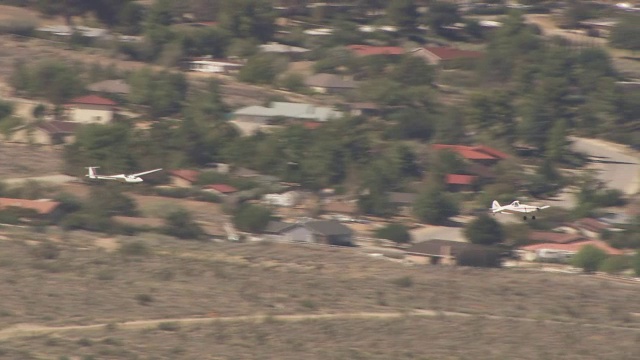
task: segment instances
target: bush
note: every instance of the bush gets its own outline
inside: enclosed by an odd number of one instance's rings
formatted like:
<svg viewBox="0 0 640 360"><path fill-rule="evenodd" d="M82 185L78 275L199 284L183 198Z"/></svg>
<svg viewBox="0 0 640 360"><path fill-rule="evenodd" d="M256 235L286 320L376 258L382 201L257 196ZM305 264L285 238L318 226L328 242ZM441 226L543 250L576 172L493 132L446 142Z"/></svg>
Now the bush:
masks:
<svg viewBox="0 0 640 360"><path fill-rule="evenodd" d="M376 231L376 237L384 239L392 240L398 244L403 244L411 242L411 238L407 227L401 224L389 224L382 228L381 228Z"/></svg>
<svg viewBox="0 0 640 360"><path fill-rule="evenodd" d="M503 242L505 235L502 226L496 221L494 217L484 214L479 216L465 227L464 232L465 236L471 243L485 245L490 245Z"/></svg>
<svg viewBox="0 0 640 360"><path fill-rule="evenodd" d="M392 280L392 283L397 286L400 287L404 288L408 288L412 287L414 283L412 277L408 276L404 276Z"/></svg>
<svg viewBox="0 0 640 360"><path fill-rule="evenodd" d="M146 306L153 302L155 300L154 299L151 295L147 294L139 294L135 296L136 301L141 305Z"/></svg>
<svg viewBox="0 0 640 360"><path fill-rule="evenodd" d="M170 236L173 236L182 239L198 239L203 237L204 232L198 224L194 222L190 213L183 209L178 209L168 214L165 218L165 224L164 233Z"/></svg>
<svg viewBox="0 0 640 360"><path fill-rule="evenodd" d="M36 246L33 250L33 255L37 258L46 260L50 260L57 259L61 252L57 245L51 242L43 242Z"/></svg>
<svg viewBox="0 0 640 360"><path fill-rule="evenodd" d="M272 218L272 213L270 209L257 205L246 205L239 208L236 212L233 218L233 223L239 230L249 232L258 233L264 230L269 222Z"/></svg>
<svg viewBox="0 0 640 360"><path fill-rule="evenodd" d="M120 254L130 256L144 256L150 254L150 250L146 243L138 240L137 241L129 242L124 244L120 246L119 251Z"/></svg>
<svg viewBox="0 0 640 360"><path fill-rule="evenodd" d="M591 273L598 269L603 261L607 258L607 254L604 251L597 247L592 245L585 245L571 259L571 264L576 267L582 268L584 272Z"/></svg>
<svg viewBox="0 0 640 360"><path fill-rule="evenodd" d="M601 271L611 274L616 274L628 269L632 268L632 258L627 256L610 256L603 261L600 265L598 269Z"/></svg>

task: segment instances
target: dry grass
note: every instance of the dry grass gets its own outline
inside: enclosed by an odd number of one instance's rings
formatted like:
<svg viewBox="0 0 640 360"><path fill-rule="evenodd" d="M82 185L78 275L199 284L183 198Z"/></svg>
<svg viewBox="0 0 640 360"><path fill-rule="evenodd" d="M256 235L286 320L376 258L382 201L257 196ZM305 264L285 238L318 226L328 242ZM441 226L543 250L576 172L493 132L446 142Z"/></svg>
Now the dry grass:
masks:
<svg viewBox="0 0 640 360"><path fill-rule="evenodd" d="M119 237L116 242L122 246L144 244L145 252L109 251L95 245L95 234L82 232L41 234L19 229L6 230L0 253L0 331L25 323L46 326L113 324L93 331L67 331L28 338L10 337L0 341L0 354L10 358L51 356L91 355L95 357L188 359L207 358L204 354L216 354L215 359L292 359L304 354L305 358L320 359L457 359L461 358L506 359L560 358L575 359L637 359L637 341L640 337L640 305L637 301L638 286L613 283L584 276L446 267L411 266L366 256L355 249L346 249L262 243L241 244L184 242L149 233L135 238ZM282 315L413 312L420 309L459 312L470 316L333 319L286 321L275 317ZM117 324L134 320L159 320L148 330L120 329ZM222 317L219 324L181 324L180 318L203 318ZM222 321L226 316L265 315L264 321Z"/></svg>
<svg viewBox="0 0 640 360"><path fill-rule="evenodd" d="M60 173L62 166L62 150L51 147L43 147L4 143L0 142L0 181L3 179L56 174Z"/></svg>

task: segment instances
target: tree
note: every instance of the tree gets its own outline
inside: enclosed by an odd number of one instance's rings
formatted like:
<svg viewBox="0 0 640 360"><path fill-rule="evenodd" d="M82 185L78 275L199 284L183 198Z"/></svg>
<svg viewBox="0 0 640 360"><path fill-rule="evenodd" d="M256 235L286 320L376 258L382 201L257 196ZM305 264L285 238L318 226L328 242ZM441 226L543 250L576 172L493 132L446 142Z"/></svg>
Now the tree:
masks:
<svg viewBox="0 0 640 360"><path fill-rule="evenodd" d="M640 277L640 249L638 252L637 250L633 258L632 263L633 269L636 276Z"/></svg>
<svg viewBox="0 0 640 360"><path fill-rule="evenodd" d="M465 236L471 243L483 245L490 245L502 243L504 240L505 235L502 226L496 221L494 217L484 214L482 214L466 226L464 232Z"/></svg>
<svg viewBox="0 0 640 360"><path fill-rule="evenodd" d="M390 21L402 31L411 31L415 29L419 15L417 8L413 0L391 0L387 7L387 16Z"/></svg>
<svg viewBox="0 0 640 360"><path fill-rule="evenodd" d="M131 1L126 3L121 9L118 16L118 23L117 27L119 31L126 35L136 35L140 33L142 28L141 24L144 17L144 7L136 2Z"/></svg>
<svg viewBox="0 0 640 360"><path fill-rule="evenodd" d="M411 86L431 85L434 79L435 73L434 68L426 63L422 58L415 56L405 56L394 69L391 75L392 79L404 85Z"/></svg>
<svg viewBox="0 0 640 360"><path fill-rule="evenodd" d="M275 17L271 4L264 0L237 0L233 1L225 1L221 3L222 7L219 20L221 28L230 32L234 37L247 38L255 38L262 42L270 40L273 36L275 29L274 21Z"/></svg>
<svg viewBox="0 0 640 360"><path fill-rule="evenodd" d="M601 263L607 258L607 254L601 249L595 246L591 245L584 245L571 259L571 264L576 267L582 268L584 272L590 273L595 271L599 268Z"/></svg>
<svg viewBox="0 0 640 360"><path fill-rule="evenodd" d="M238 209L234 215L233 220L235 227L242 231L258 233L264 230L269 222L272 218L272 213L270 209L257 205L244 205Z"/></svg>
<svg viewBox="0 0 640 360"><path fill-rule="evenodd" d="M183 209L178 209L169 213L165 218L165 223L164 232L168 235L183 239L199 239L204 235L204 231L202 229L192 218L191 214L187 211Z"/></svg>
<svg viewBox="0 0 640 360"><path fill-rule="evenodd" d="M566 155L568 148L570 144L567 138L567 132L566 123L564 119L559 119L553 126L550 132L546 147L546 158L551 161L559 161L563 159Z"/></svg>
<svg viewBox="0 0 640 360"><path fill-rule="evenodd" d="M640 16L636 15L627 15L618 22L611 32L609 39L613 46L634 51L634 52L640 50Z"/></svg>
<svg viewBox="0 0 640 360"><path fill-rule="evenodd" d="M457 205L453 199L441 188L437 186L430 186L422 192L419 195L414 205L413 212L419 221L438 225L444 223L450 217L458 214L459 210Z"/></svg>
<svg viewBox="0 0 640 360"><path fill-rule="evenodd" d="M273 82L279 72L282 70L278 63L278 59L276 55L265 53L261 53L253 56L248 59L247 63L243 66L238 75L239 80L250 83L261 84L269 84Z"/></svg>
<svg viewBox="0 0 640 360"><path fill-rule="evenodd" d="M401 224L392 223L387 225L384 227L376 230L376 236L379 238L391 240L398 244L405 244L411 242L411 237L408 231L407 227Z"/></svg>
<svg viewBox="0 0 640 360"><path fill-rule="evenodd" d="M445 27L460 22L461 18L458 12L457 5L452 3L440 1L433 1L429 7L427 21L433 31L441 35L446 34Z"/></svg>
<svg viewBox="0 0 640 360"><path fill-rule="evenodd" d="M13 112L14 107L12 103L6 101L0 100L0 120L2 120L7 117L11 115Z"/></svg>

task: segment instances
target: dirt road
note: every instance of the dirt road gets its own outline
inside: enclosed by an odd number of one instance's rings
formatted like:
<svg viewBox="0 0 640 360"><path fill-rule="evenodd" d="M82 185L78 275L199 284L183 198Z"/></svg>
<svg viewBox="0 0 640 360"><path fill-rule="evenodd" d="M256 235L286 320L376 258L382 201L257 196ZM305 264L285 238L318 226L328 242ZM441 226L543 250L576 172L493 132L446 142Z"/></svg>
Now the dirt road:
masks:
<svg viewBox="0 0 640 360"><path fill-rule="evenodd" d="M385 319L415 316L426 317L471 317L476 316L492 320L507 320L523 322L536 322L542 320L525 317L511 317L481 314L474 314L420 309L406 312L361 312L317 314L265 315L252 315L220 317L177 318L129 321L116 323L104 323L88 325L49 327L31 324L19 324L0 331L0 340L5 340L13 338L26 337L57 333L80 332L84 334L90 331L100 331L110 327L129 330L143 329L155 327L168 323L184 325L220 322L248 322L281 321L327 320L340 319ZM582 322L553 320L545 320L544 323L555 324L566 324L605 329L627 330L640 333L640 328L586 323ZM636 316L640 314L632 314Z"/></svg>

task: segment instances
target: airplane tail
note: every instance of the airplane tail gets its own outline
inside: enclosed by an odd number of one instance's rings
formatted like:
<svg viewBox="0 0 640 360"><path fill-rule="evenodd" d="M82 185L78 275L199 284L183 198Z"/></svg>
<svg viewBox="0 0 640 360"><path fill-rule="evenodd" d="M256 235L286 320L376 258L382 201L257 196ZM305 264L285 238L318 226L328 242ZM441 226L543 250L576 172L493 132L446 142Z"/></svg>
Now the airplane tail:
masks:
<svg viewBox="0 0 640 360"><path fill-rule="evenodd" d="M494 200L492 203L492 210L494 210L500 208L500 205L497 200Z"/></svg>
<svg viewBox="0 0 640 360"><path fill-rule="evenodd" d="M97 174L96 173L95 169L100 168L98 167L86 167L87 170L88 168L88 174L86 176L93 179L94 178L95 178Z"/></svg>

